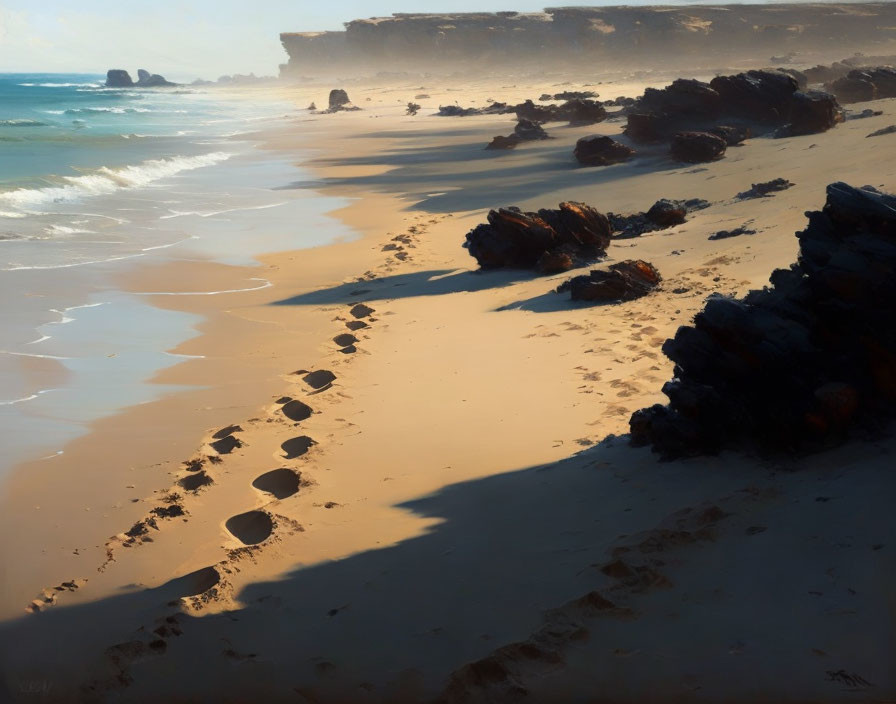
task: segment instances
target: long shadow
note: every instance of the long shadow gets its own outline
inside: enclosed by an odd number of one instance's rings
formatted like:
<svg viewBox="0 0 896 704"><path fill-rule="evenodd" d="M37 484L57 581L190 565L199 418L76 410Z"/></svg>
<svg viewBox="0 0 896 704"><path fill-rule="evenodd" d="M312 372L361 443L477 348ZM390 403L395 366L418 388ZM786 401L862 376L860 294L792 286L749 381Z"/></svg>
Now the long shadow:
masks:
<svg viewBox="0 0 896 704"><path fill-rule="evenodd" d="M588 590L596 575L587 565L601 560L612 541L676 507L699 476L695 464L661 472L667 489L658 503L646 503L642 489L620 476L634 460L656 465L648 453L609 441L560 462L456 484L395 508L438 522L423 533L387 547L365 551L340 560L299 568L276 580L251 584L236 595L242 606L237 611L196 617L177 613L176 598L194 592L195 577L179 577L152 589L139 589L83 605L55 609L0 624L0 655L10 688L17 693L34 682L101 680L115 689L135 677L149 701L208 701L209 691L230 693L231 701L288 701L295 685L310 682L333 692L351 684L355 697L320 701L359 701L357 685L364 682L393 683L396 688L407 687L407 670L435 682L468 660L480 658L502 643L492 638L522 639L541 624L542 612ZM147 649L156 635L151 631L173 616L181 636L164 635L165 645ZM387 690L377 700L400 701ZM106 650L119 642L132 645Z"/></svg>
<svg viewBox="0 0 896 704"><path fill-rule="evenodd" d="M603 167L581 167L574 161L570 144L551 141L524 144L510 152L487 151L483 142L472 142L434 146L442 135L435 131L408 133L405 142L411 144L366 156L343 155L319 159L315 162L327 167L384 166L384 173L342 176L285 184L281 189L296 189L323 186L389 193L400 193L413 199L413 208L433 213L464 211L511 205L535 198L544 194L582 185L597 186L605 183L636 178L646 172L675 171L684 167L655 150L647 149L625 164ZM599 208L612 209L612 204L592 203Z"/></svg>
<svg viewBox="0 0 896 704"><path fill-rule="evenodd" d="M468 270L435 269L425 271L387 276L368 281L344 283L330 288L312 291L276 301L272 305L312 305L352 303L362 299L368 301L442 295L463 292L473 292L505 286L534 276L531 272L519 270L472 271Z"/></svg>
<svg viewBox="0 0 896 704"><path fill-rule="evenodd" d="M256 701L379 702L428 701L457 666L484 657L502 645L525 639L542 625L544 612L609 584L597 566L606 563L619 540L651 528L679 509L733 494L744 495L750 510L740 519L746 526L763 515L752 498L763 473L755 463L733 455L660 464L645 450L630 449L621 438L612 438L559 462L459 483L394 507L427 521L428 529L395 544L296 569L276 579L249 584L238 595L237 610L197 617L180 614L170 602L195 582L185 578L74 607L58 606L48 612L0 624L0 653L12 692L65 677L105 679L127 701ZM781 520L769 541L746 536L718 547L693 547L714 552L697 592L679 589L682 607L694 598L691 613L706 609L705 632L695 633L686 617L679 625L666 605L634 622L590 622L592 644L606 643L607 661L584 667L628 668L623 679L630 684L659 676L678 686L697 656L743 683L752 671L728 653L731 634L749 633L760 657L799 659L807 644L797 638L783 651L777 647L791 625L819 617L816 603L806 599L804 585L782 585L774 568L745 574L741 562L754 566L756 549L773 553L781 540L786 552L769 557L772 566L788 560L824 582L824 565L811 550L805 555L785 541L794 526ZM807 537L834 524L851 534L858 530L852 503L810 501L798 519ZM855 443L831 457L814 458L827 466L826 492L844 475L842 467L880 461L880 447ZM621 659L610 654L634 628L645 658ZM155 650L133 644L155 639L152 628L173 616L181 635L167 635ZM884 513L868 519L864 537L893 538L893 524ZM397 519L387 511L366 526L373 541L380 527ZM300 563L301 540L267 546L272 551L296 550L290 557ZM879 574L872 571L862 580L851 574L851 587L871 589ZM86 701L57 690L44 701ZM887 633L864 644L870 652L890 641ZM725 573L730 595L709 591ZM788 514L771 498L769 521ZM893 686L893 677L879 683L882 702ZM141 698L127 697L131 678L140 685ZM651 701L684 701L677 689L675 695L651 697ZM773 691L784 692L789 683L762 682ZM804 465L813 492L820 478ZM235 566L252 574L254 558ZM827 632L833 639L843 635L832 625ZM677 556L659 553L663 564ZM131 644L104 652L117 642ZM716 600L727 599L723 613Z"/></svg>

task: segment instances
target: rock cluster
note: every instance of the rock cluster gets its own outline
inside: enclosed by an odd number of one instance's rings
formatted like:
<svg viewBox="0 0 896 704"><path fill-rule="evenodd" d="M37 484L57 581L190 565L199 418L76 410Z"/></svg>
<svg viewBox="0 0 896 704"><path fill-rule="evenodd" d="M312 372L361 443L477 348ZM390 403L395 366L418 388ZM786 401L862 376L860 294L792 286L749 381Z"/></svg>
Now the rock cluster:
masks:
<svg viewBox="0 0 896 704"><path fill-rule="evenodd" d="M550 139L550 137L539 123L524 119L520 119L515 128L514 133L508 136L496 136L486 148L492 150L506 150L513 149L519 144L524 141L534 141Z"/></svg>
<svg viewBox="0 0 896 704"><path fill-rule="evenodd" d="M864 68L851 70L845 75L826 83L825 88L835 95L840 102L847 103L853 103L885 98L896 97L896 69L888 67L878 67L874 68Z"/></svg>
<svg viewBox="0 0 896 704"><path fill-rule="evenodd" d="M466 108L456 105L440 106L437 115L444 117L462 117L478 115L495 114L508 114L516 112L516 107L503 103L496 102L490 104L484 108Z"/></svg>
<svg viewBox="0 0 896 704"><path fill-rule="evenodd" d="M607 270L593 270L589 274L573 277L557 288L557 293L569 292L572 300L599 302L614 302L639 298L647 294L658 286L661 281L661 277L657 269L651 264L642 260L627 260L609 266Z"/></svg>
<svg viewBox="0 0 896 704"><path fill-rule="evenodd" d="M622 162L627 160L635 153L634 149L607 136L593 135L579 139L574 150L574 155L578 162L585 166L603 166Z"/></svg>
<svg viewBox="0 0 896 704"><path fill-rule="evenodd" d="M158 74L153 74L143 69L138 69L138 79L135 83L128 72L128 71L120 69L112 69L107 72L106 87L169 87L178 85L168 81L162 76Z"/></svg>
<svg viewBox="0 0 896 704"><path fill-rule="evenodd" d="M697 131L688 131L675 134L672 138L670 148L671 155L677 160L692 163L707 162L721 158L725 154L727 147L727 142L721 137L709 132Z"/></svg>
<svg viewBox="0 0 896 704"><path fill-rule="evenodd" d="M607 111L599 101L578 98L567 101L560 105L537 105L529 99L514 109L519 119L526 119L536 122L544 123L551 122L567 122L578 125L593 124L605 120L608 116Z"/></svg>
<svg viewBox="0 0 896 704"><path fill-rule="evenodd" d="M808 227L797 235L800 247L798 262L771 275L771 286L740 299L713 296L691 326L682 327L662 349L676 363L674 379L662 388L670 403L636 411L630 422L632 444L649 446L666 458L717 452L727 448L752 448L771 452L812 450L843 441L858 422L878 422L896 411L896 198L866 186L860 189L839 182L829 185L824 210L808 213Z"/></svg>
<svg viewBox="0 0 896 704"><path fill-rule="evenodd" d="M756 70L729 76L717 76L709 83L691 79L678 79L663 89L648 88L635 105L628 109L626 133L633 141L644 142L674 141L673 156L690 161L714 159L722 155L725 147L741 142L750 135L751 127L777 129L780 136L813 133L828 130L842 119L839 106L834 96L816 91L802 92L797 78L781 70ZM689 137L679 141L675 136L683 133L710 134L721 139L723 144L704 138Z"/></svg>
<svg viewBox="0 0 896 704"><path fill-rule="evenodd" d="M489 212L486 224L480 224L467 234L464 246L483 269L507 267L531 269L536 268L547 274L567 270L584 263L594 261L603 255L610 242L611 230L607 217L586 204L564 201L554 210L544 209L534 212L524 212L517 208L503 208Z"/></svg>
<svg viewBox="0 0 896 704"><path fill-rule="evenodd" d="M620 239L636 237L646 233L669 228L684 223L688 213L708 207L710 202L700 199L678 200L660 199L645 212L641 212L628 215L618 215L611 212L607 214L615 239Z"/></svg>
<svg viewBox="0 0 896 704"><path fill-rule="evenodd" d="M543 101L558 100L565 101L579 99L589 99L598 97L597 93L593 91L564 91L552 95L550 94L542 94L538 100Z"/></svg>

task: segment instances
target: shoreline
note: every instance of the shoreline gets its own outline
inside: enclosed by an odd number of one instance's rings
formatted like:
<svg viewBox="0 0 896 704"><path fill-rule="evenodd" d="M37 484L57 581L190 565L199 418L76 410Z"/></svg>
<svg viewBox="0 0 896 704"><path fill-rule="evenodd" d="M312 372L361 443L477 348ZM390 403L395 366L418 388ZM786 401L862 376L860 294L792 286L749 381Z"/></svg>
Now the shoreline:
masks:
<svg viewBox="0 0 896 704"><path fill-rule="evenodd" d="M840 178L855 179L870 169L888 184L896 183L894 168L879 153L852 167L837 162L866 133L891 116L895 101L879 101L888 115L784 144L762 139L709 166L656 170L650 160L603 175L568 163L577 136L619 131L621 124L554 130L557 138L496 159L481 153L485 142L508 125L508 118L411 122L392 107L373 124L365 113L315 120L307 133L272 134L269 149L316 139L309 167L323 192L358 199L331 214L360 234L351 242L261 256L256 272L274 287L220 296L164 296L152 305L204 315L199 336L170 351L205 359L184 362L155 377L154 383L184 383L202 387L103 419L54 462L20 471L0 508L0 535L20 534L11 558L40 564L26 579L47 588L63 580L90 580L61 595L49 623L94 616L119 599L134 606L112 630L122 639L173 595L188 616L183 623L207 649L231 628L248 642L230 648L247 663L254 648L274 663L289 634L277 632L269 648L246 626L228 624L226 615L248 610L273 628L276 602L307 615L322 643L301 643L321 656L304 669L328 662L348 681L371 677L383 665L394 692L431 694L442 665L458 666L536 631L541 612L579 594L589 578L581 573L625 534L645 530L676 510L740 491L751 482L744 458L698 459L664 475L648 452L613 446L612 435L625 433L631 410L662 400L661 387L673 370L659 349L664 339L700 309L709 292L740 293L765 283L772 268L792 262L804 209L816 208L833 163ZM634 255L662 263L665 290L688 289L682 294L599 308L575 307L548 292L565 278L474 272L474 262L461 248L464 234L494 206L554 207L559 200L582 199L603 211L628 212L643 209L658 198L709 197L713 205L673 231L613 243L610 261ZM430 659L414 674L397 673L374 657L353 663L350 639L391 627L387 617L370 617L371 605L401 610L400 579L390 577L395 596L357 586L422 558L433 578L420 581L460 619L463 600L438 583L440 554L466 589L478 583L468 566L477 564L493 578L521 575L532 594L513 595L494 618L476 609L483 627L462 618L450 647L419 635L422 627L452 631L436 610L399 619L399 651L410 658L418 646ZM178 502L188 518L161 522L152 544L125 544L121 533L144 518L186 474L181 462L209 456L211 432L238 423L244 447L205 467L215 484ZM162 291L229 280L239 266L175 261L130 279L131 288ZM225 527L232 518L254 510L274 517L276 537L261 547ZM796 174L797 186L783 196L741 204L731 200L751 182ZM476 530L497 530L510 555L493 568L466 558L477 551ZM353 303L370 304L375 320L356 332L357 352L342 355L332 336L345 333ZM273 499L255 484L278 466L299 474L297 494ZM22 625L25 605L38 594L17 576L2 616ZM214 598L185 593L179 579L211 567L218 576ZM758 235L721 244L707 239L708 233L755 219ZM307 432L317 445L308 454L289 461L278 450L284 440ZM319 394L291 372L302 369L335 371L337 381ZM153 692L160 661L133 659L140 692ZM314 414L295 425L283 418L281 395L307 402ZM236 666L222 675L220 691L247 692L251 684ZM522 535L551 568L527 574L529 554L514 546ZM600 491L623 491L624 506L606 501L589 517ZM326 593L328 567L344 578L334 595ZM336 635L324 629L337 621L327 608L351 623ZM65 536L90 535L92 545L58 542ZM311 605L289 603L293 583ZM546 508L532 504L543 489L555 503ZM291 686L280 673L261 688ZM84 634L88 646L108 645L99 634ZM751 512L739 499L725 504L726 510ZM401 551L427 541L434 544L421 553ZM530 491L527 499L513 485L520 476ZM447 663L433 663L433 653L451 652ZM589 529L564 520L562 507ZM79 470L60 476L61 462ZM513 520L531 515L532 529ZM567 488L555 477L573 476Z"/></svg>

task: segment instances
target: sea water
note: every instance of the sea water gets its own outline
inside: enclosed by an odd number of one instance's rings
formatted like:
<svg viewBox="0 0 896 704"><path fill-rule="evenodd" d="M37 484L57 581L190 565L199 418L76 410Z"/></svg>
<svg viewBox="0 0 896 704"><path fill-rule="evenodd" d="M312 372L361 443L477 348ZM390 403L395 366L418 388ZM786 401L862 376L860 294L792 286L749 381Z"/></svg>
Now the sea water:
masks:
<svg viewBox="0 0 896 704"><path fill-rule="evenodd" d="M193 86L146 89L105 87L101 76L75 74L0 74L0 444L0 478L21 460L56 456L68 440L86 431L91 420L177 390L146 382L157 371L182 361L169 350L195 334L196 316L152 307L149 297L120 291L114 282L129 268L175 258L211 260L252 266L256 254L313 246L351 236L349 230L326 214L346 203L287 186L309 178L289 157L258 147L259 131L288 125L297 116L293 104L253 91L251 96L217 87ZM251 276L240 287L256 288L268 285L262 276ZM52 365L55 372L47 375L44 364Z"/></svg>

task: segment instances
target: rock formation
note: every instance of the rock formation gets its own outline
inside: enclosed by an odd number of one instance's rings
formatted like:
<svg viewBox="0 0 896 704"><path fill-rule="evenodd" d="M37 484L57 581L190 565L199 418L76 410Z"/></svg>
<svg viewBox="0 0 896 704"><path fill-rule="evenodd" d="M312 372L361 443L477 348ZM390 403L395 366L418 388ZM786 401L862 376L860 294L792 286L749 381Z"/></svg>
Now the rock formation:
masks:
<svg viewBox="0 0 896 704"><path fill-rule="evenodd" d="M808 451L843 441L858 423L876 425L896 413L896 199L866 186L860 189L838 182L828 186L825 208L808 214L808 227L797 235L800 246L798 262L771 275L772 286L738 299L712 296L690 326L680 328L662 349L676 363L674 379L663 386L670 403L637 411L630 420L632 444L649 446L666 458L717 452L727 448L753 448L774 452Z"/></svg>
<svg viewBox="0 0 896 704"><path fill-rule="evenodd" d="M323 72L340 75L363 68L373 74L384 71L446 72L488 65L491 71L517 71L522 67L542 67L550 61L570 61L582 65L617 65L623 60L628 68L655 63L658 54L686 65L696 53L724 55L729 63L759 55L782 55L840 47L847 53L892 39L896 18L896 5L887 2L849 4L793 3L658 7L556 7L533 13L506 12L490 13L401 14L350 21L341 32L301 32L281 34L280 38L290 62L280 67L282 77L320 76Z"/></svg>
<svg viewBox="0 0 896 704"><path fill-rule="evenodd" d="M543 271L555 272L569 269L581 264L594 261L603 255L610 242L611 228L605 215L582 203L564 202L555 210L542 209L537 212L524 212L517 208L503 208L489 212L486 224L479 225L468 233L464 245L484 270L505 267L530 269L538 267Z"/></svg>
<svg viewBox="0 0 896 704"><path fill-rule="evenodd" d="M625 239L639 236L646 233L670 228L685 222L688 213L709 207L710 203L704 200L696 199L680 200L661 199L656 202L645 212L641 212L628 215L618 215L611 212L607 213L615 239Z"/></svg>
<svg viewBox="0 0 896 704"><path fill-rule="evenodd" d="M627 160L636 152L632 148L606 136L594 135L578 139L574 152L574 155L578 162L585 166L603 166L622 162Z"/></svg>
<svg viewBox="0 0 896 704"><path fill-rule="evenodd" d="M846 75L826 83L825 88L835 95L842 103L851 103L862 102L876 99L896 97L896 69L888 67L876 67L850 70Z"/></svg>
<svg viewBox="0 0 896 704"><path fill-rule="evenodd" d="M670 152L674 159L686 162L694 163L712 161L720 158L724 155L728 145L724 139L709 132L689 131L675 134L671 140Z"/></svg>
<svg viewBox="0 0 896 704"><path fill-rule="evenodd" d="M574 277L557 288L557 293L569 292L572 300L599 302L610 302L636 299L646 295L661 283L661 277L657 269L651 264L642 260L627 260L609 266L607 270L593 270L589 274Z"/></svg>
<svg viewBox="0 0 896 704"><path fill-rule="evenodd" d="M132 87L134 83L128 71L121 69L112 69L107 72L107 78L105 84L106 87Z"/></svg>

